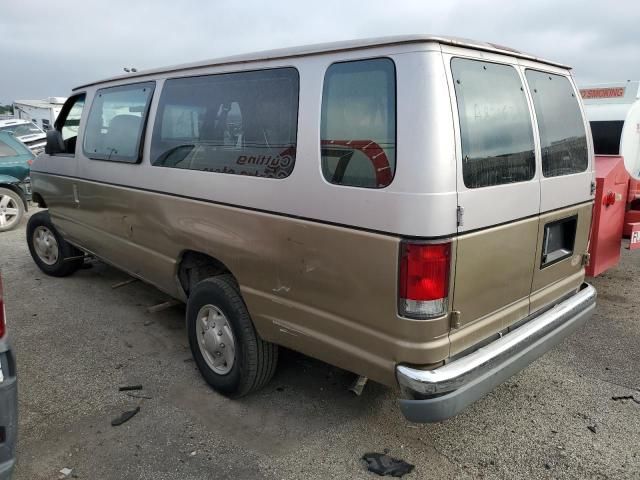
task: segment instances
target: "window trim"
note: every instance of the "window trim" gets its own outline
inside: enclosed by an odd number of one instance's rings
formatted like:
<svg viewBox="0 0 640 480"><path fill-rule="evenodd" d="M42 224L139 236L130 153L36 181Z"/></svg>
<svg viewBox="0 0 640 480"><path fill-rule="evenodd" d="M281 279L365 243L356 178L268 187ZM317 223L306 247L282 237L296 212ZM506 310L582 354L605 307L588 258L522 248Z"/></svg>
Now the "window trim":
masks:
<svg viewBox="0 0 640 480"><path fill-rule="evenodd" d="M590 132L587 127L588 120L581 104L579 91L577 91L575 84L571 81L571 77L566 75L537 68L529 67L523 67L523 76L526 83L526 87L531 98L531 106L535 115L535 121L540 147L540 170L541 178L548 179L567 177L574 175L579 175L589 171L590 163L590 156L589 141ZM542 138L538 116L535 105L534 90L530 85L526 75L528 70L546 75L551 75L565 79L567 81L577 103L577 108L584 131L585 135L587 149L586 156L586 166L583 170L566 174L555 175L549 176L545 175L544 164ZM593 143L593 139L590 141Z"/></svg>
<svg viewBox="0 0 640 480"><path fill-rule="evenodd" d="M100 92L108 90L125 90L129 87L134 86L148 85L151 91L141 119L142 127L136 143L136 148L137 154L134 158L128 157L99 154L86 151L86 124L83 132L82 147L82 151L85 156L92 160L112 162L137 165L141 163L143 158L143 153L150 109L153 102L157 82L155 80L144 81L100 88L95 91L89 108L87 114L87 121L90 116Z"/></svg>
<svg viewBox="0 0 640 480"><path fill-rule="evenodd" d="M158 96L158 104L154 114L154 127L151 133L149 160L150 166L155 167L183 170L194 172L236 176L272 180L283 180L288 178L293 174L298 157L300 106L301 106L300 97L301 86L299 69L294 65L282 65L278 66L261 68L254 68L246 70L238 70L190 75L170 77L163 79L162 87ZM176 80L211 77L235 74L252 73L273 71L275 70L293 70L296 75L297 85L295 101L296 108L295 125L295 143L293 147L295 152L291 168L287 176L282 178L250 175L244 175L237 173L217 172L209 170L181 169L164 165L160 165L156 163L157 158L153 158L151 154L151 150L156 132L156 125L162 126L162 119L159 114L164 114L164 105L161 105L167 82Z"/></svg>
<svg viewBox="0 0 640 480"><path fill-rule="evenodd" d="M524 73L520 69L518 65L480 58L457 55L453 55L449 60L449 69L451 84L453 88L452 97L455 108L455 112L451 112L457 117L454 121L457 126L456 133L458 138L456 139L460 152L460 177L465 188L470 191L488 188L508 186L512 186L529 182L539 181L538 172L538 142L536 141L537 125L537 117L535 117L535 109L533 103L528 94L529 90ZM534 158L534 169L531 178L514 182L496 184L471 187L467 185L464 175L464 156L462 136L462 124L460 120L460 109L458 103L458 97L455 86L456 82L453 71L452 62L457 59L477 62L480 63L488 63L500 66L510 67L515 73L520 82L521 89L529 115L528 116L531 129L531 134Z"/></svg>
<svg viewBox="0 0 640 480"><path fill-rule="evenodd" d="M319 171L321 179L329 186L356 188L368 190L383 190L392 185L395 179L398 168L398 82L397 67L394 59L389 56L380 56L357 58L333 62L326 66L323 77L320 100L320 118L318 131L319 163ZM372 60L389 60L393 68L393 72L394 118L395 167L393 170L392 177L387 185L380 187L370 187L331 182L324 174L322 166L322 123L325 86L327 82L327 74L330 68L335 65L352 63Z"/></svg>

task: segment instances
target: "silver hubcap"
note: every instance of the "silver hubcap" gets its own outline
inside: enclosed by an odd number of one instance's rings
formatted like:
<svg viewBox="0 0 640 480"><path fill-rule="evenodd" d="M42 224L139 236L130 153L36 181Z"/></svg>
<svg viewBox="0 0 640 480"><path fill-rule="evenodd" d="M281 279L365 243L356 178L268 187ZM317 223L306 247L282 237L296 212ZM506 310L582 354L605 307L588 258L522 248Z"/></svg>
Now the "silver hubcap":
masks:
<svg viewBox="0 0 640 480"><path fill-rule="evenodd" d="M34 230L33 237L33 244L37 255L46 265L53 265L58 261L59 251L57 240L51 231L47 227L39 226Z"/></svg>
<svg viewBox="0 0 640 480"><path fill-rule="evenodd" d="M18 218L19 212L19 208L14 198L13 198L8 195L0 195L0 227L6 227L16 222Z"/></svg>
<svg viewBox="0 0 640 480"><path fill-rule="evenodd" d="M235 361L235 341L233 333L225 315L218 307L208 304L202 307L198 312L196 329L198 344L201 352L209 367L217 374L222 375L229 373L233 366Z"/></svg>

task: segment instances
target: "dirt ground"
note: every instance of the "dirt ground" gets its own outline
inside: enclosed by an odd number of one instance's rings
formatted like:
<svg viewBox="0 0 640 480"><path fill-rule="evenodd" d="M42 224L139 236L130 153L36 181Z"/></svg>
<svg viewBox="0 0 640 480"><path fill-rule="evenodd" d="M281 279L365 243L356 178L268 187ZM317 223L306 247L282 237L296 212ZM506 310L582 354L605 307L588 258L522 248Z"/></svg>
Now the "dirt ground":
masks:
<svg viewBox="0 0 640 480"><path fill-rule="evenodd" d="M612 400L611 396L634 395L640 400L640 252L623 251L621 266L592 281L600 293L596 314L583 329L457 417L438 424L419 425L406 422L398 409L396 390L370 383L360 398L346 391L353 375L291 351L283 351L275 378L263 391L236 402L214 393L202 380L190 356L184 325L184 308L179 306L151 315L145 309L168 299L161 292L138 281L114 290L111 286L128 278L124 273L98 262L66 279L47 277L38 270L27 252L24 221L20 229L0 234L0 258L10 333L18 358L20 424L16 480L57 479L62 468L73 469L72 476L83 479L263 479L378 478L366 470L360 459L364 453L385 451L416 465L409 478L640 478L640 403ZM140 412L123 426L111 427L111 419L140 405ZM120 385L143 384L142 399L117 391Z"/></svg>

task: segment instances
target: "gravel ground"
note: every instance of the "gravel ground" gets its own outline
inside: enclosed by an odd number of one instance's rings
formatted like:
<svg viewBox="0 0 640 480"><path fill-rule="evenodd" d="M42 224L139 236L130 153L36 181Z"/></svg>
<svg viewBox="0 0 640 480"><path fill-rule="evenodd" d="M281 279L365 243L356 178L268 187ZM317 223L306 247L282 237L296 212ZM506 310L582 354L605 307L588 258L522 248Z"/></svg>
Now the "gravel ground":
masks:
<svg viewBox="0 0 640 480"><path fill-rule="evenodd" d="M640 405L630 401L612 401L611 396L635 394L640 399L640 300L640 252L623 251L622 265L593 281L599 292L598 310L590 322L568 340L454 419L438 424L423 425L409 424L400 414L394 390L370 382L361 398L346 391L353 375L291 351L283 351L275 379L262 391L235 402L214 393L202 380L191 359L184 326L184 308L180 306L150 315L145 308L166 300L166 295L140 281L113 290L112 285L128 278L123 272L97 262L66 279L46 277L33 264L24 241L25 221L19 229L0 235L0 258L9 326L18 358L20 423L16 479L56 479L64 466L80 479L255 479L378 478L366 470L360 459L365 452L389 450L391 454L416 465L410 478L640 478ZM151 399L133 398L118 390L119 385L144 384L143 394ZM112 418L137 406L142 410L121 427L111 427Z"/></svg>

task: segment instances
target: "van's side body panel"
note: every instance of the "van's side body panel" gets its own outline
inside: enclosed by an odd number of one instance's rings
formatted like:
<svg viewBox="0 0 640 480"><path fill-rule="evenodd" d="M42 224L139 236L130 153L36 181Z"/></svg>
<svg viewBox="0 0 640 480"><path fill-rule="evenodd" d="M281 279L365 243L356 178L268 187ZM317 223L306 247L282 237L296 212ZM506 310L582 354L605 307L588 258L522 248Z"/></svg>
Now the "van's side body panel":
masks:
<svg viewBox="0 0 640 480"><path fill-rule="evenodd" d="M39 190L47 198L49 184L67 188L70 183L76 183L80 192L91 192L83 197L82 238L77 245L128 272L153 284L170 295L180 298L182 294L176 273L177 263L183 253L190 250L207 254L222 261L236 277L258 332L267 340L291 347L346 369L357 371L385 384L394 384L394 365L400 362L415 364L434 364L446 357L449 351L449 322L447 316L427 322L398 318L396 298L399 237L303 220L131 188L39 174ZM101 218L105 226L97 227L91 218Z"/></svg>

